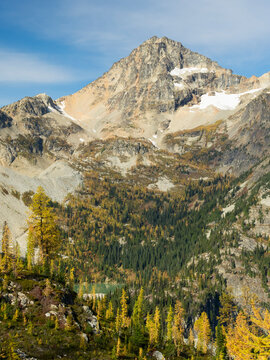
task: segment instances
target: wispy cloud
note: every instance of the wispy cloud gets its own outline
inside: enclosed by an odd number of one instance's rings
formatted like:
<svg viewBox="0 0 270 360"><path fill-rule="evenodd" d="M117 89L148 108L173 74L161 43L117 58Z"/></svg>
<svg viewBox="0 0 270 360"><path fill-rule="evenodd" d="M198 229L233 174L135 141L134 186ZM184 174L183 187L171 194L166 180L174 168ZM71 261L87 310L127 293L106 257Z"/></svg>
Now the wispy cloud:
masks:
<svg viewBox="0 0 270 360"><path fill-rule="evenodd" d="M74 81L76 78L72 72L59 66L49 63L42 59L36 55L18 52L10 51L11 50L0 49L0 83L38 83L51 84L67 82Z"/></svg>
<svg viewBox="0 0 270 360"><path fill-rule="evenodd" d="M155 34L170 36L177 40L191 44L199 44L225 51L229 48L252 46L256 42L269 44L270 26L269 20L270 6L269 0L217 0L162 0L139 0L135 1L117 0L90 0L49 0L37 7L34 0L25 0L22 5L27 19L23 16L20 21L25 25L54 38L60 38L66 42L90 47L97 44L101 46L106 45L109 49L118 42L118 47L136 42ZM28 12L26 4L30 5L32 10Z"/></svg>

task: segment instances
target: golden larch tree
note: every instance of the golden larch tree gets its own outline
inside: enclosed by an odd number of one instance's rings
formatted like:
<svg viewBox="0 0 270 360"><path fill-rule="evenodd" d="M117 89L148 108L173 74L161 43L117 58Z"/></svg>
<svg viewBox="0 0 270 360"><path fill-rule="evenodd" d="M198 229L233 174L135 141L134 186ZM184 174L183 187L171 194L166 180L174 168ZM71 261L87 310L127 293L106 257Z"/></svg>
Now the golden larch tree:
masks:
<svg viewBox="0 0 270 360"><path fill-rule="evenodd" d="M127 300L128 298L125 290L123 289L122 288L122 293L120 301L121 307L121 311L120 315L121 321L121 327L124 328L129 326L128 309Z"/></svg>
<svg viewBox="0 0 270 360"><path fill-rule="evenodd" d="M105 316L106 319L112 319L114 315L113 306L111 300L108 305L108 308L106 309Z"/></svg>
<svg viewBox="0 0 270 360"><path fill-rule="evenodd" d="M172 335L173 319L173 310L171 304L169 307L166 321L167 325L167 333L166 340L170 342L172 341Z"/></svg>
<svg viewBox="0 0 270 360"><path fill-rule="evenodd" d="M238 314L234 328L233 326L228 327L226 334L226 342L229 355L238 360L249 360L254 359L267 360L270 356L270 314L268 310L262 311L254 305L252 305L252 314L248 316L242 311Z"/></svg>
<svg viewBox="0 0 270 360"><path fill-rule="evenodd" d="M210 324L206 313L204 311L199 318L195 322L194 326L194 330L197 332L198 338L197 348L203 352L205 355L207 352L208 346L210 343L210 339L211 333Z"/></svg>
<svg viewBox="0 0 270 360"><path fill-rule="evenodd" d="M160 311L158 307L157 308L156 306L153 320L154 322L154 343L157 344L158 344L160 335L160 330L161 326L160 321Z"/></svg>
<svg viewBox="0 0 270 360"><path fill-rule="evenodd" d="M179 356L183 346L184 340L183 333L184 335L184 310L182 304L179 300L177 300L175 306L174 313L174 317L172 329L172 334L174 343L177 351L177 355Z"/></svg>
<svg viewBox="0 0 270 360"><path fill-rule="evenodd" d="M60 233L58 227L56 223L56 216L49 205L50 199L45 193L43 187L38 187L36 194L33 196L32 203L30 207L31 213L28 219L28 250L31 254L35 248L39 248L40 258L41 262L44 263L48 261L52 257L57 254L57 250L60 245Z"/></svg>
<svg viewBox="0 0 270 360"><path fill-rule="evenodd" d="M11 233L9 228L7 222L4 222L3 228L2 245L2 259L1 266L2 270L6 271L10 269L12 264L12 252Z"/></svg>

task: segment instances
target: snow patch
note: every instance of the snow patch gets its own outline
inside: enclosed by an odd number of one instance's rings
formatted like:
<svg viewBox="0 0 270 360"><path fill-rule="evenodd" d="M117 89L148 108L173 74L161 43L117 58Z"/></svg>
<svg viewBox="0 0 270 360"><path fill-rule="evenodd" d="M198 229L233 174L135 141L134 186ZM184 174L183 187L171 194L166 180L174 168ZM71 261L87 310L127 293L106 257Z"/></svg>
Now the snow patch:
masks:
<svg viewBox="0 0 270 360"><path fill-rule="evenodd" d="M155 146L155 147L159 149L159 148L156 143L155 141L150 138L147 139Z"/></svg>
<svg viewBox="0 0 270 360"><path fill-rule="evenodd" d="M60 113L66 117L67 117L76 122L77 122L79 121L68 114L64 111L65 107L65 103L63 100L62 103L61 101L57 107Z"/></svg>
<svg viewBox="0 0 270 360"><path fill-rule="evenodd" d="M222 110L233 110L239 105L240 101L240 97L244 95L254 93L262 89L260 88L258 89L254 89L243 93L235 94L226 94L225 91L221 92L217 92L213 95L206 94L202 95L200 104L192 106L191 109L205 109L209 106L214 106Z"/></svg>
<svg viewBox="0 0 270 360"><path fill-rule="evenodd" d="M170 75L175 76L179 76L179 77L195 73L206 73L210 71L206 68L190 67L179 69L181 68L175 67L170 73Z"/></svg>
<svg viewBox="0 0 270 360"><path fill-rule="evenodd" d="M80 138L80 142L82 142L82 143L86 141L82 138Z"/></svg>
<svg viewBox="0 0 270 360"><path fill-rule="evenodd" d="M49 105L48 108L48 109L50 112L54 112L57 113L57 110L56 109Z"/></svg>

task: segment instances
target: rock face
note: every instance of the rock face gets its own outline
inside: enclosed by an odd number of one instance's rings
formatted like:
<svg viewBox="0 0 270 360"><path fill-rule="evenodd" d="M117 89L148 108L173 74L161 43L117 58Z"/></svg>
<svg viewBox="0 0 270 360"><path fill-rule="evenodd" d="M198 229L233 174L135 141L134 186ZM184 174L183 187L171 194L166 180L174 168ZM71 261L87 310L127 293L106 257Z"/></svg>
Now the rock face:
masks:
<svg viewBox="0 0 270 360"><path fill-rule="evenodd" d="M270 73L266 74L259 78L254 76L249 79L242 76L234 75L231 70L224 69L215 62L204 56L185 48L181 43L169 39L165 37L161 38L153 37L132 51L130 55L114 64L108 72L73 95L58 99L57 104L70 116L76 119L79 123L94 139L105 139L115 136L123 137L144 138L161 148L180 154L206 148L215 153L213 166L225 171L240 172L245 170L257 160L257 156L260 146L255 145L260 135L259 127L267 113L267 89L270 85ZM198 127L216 124L220 122L217 132L213 134L215 139L211 143L205 133L201 136L201 131ZM244 164L246 157L243 150L245 146L249 147L248 155L251 160L245 165L239 167L239 163ZM175 133L188 131L192 132L191 136L180 137L178 142ZM220 143L220 132L229 141ZM256 117L256 132L248 124L253 123ZM174 136L173 144L167 141L168 136ZM227 150L229 146L231 151L224 151L223 144ZM252 101L262 95L261 100ZM267 143L267 139L263 140L261 142ZM265 114L259 117L258 113ZM242 137L240 142L236 139Z"/></svg>
<svg viewBox="0 0 270 360"><path fill-rule="evenodd" d="M165 360L165 358L161 352L157 351L156 350L153 354L153 358L154 357L158 360Z"/></svg>
<svg viewBox="0 0 270 360"><path fill-rule="evenodd" d="M240 173L247 170L252 166L265 157L269 156L270 150L270 94L268 91L264 91L235 114L228 118L226 125L228 137L222 157L222 161L226 169L230 168L234 172Z"/></svg>
<svg viewBox="0 0 270 360"><path fill-rule="evenodd" d="M11 117L36 116L40 116L45 114L49 112L49 107L55 108L55 105L53 101L48 95L44 94L40 94L34 97L26 97L19 101L9 105L3 107L2 110Z"/></svg>
<svg viewBox="0 0 270 360"><path fill-rule="evenodd" d="M3 128L10 127L12 122L12 118L10 117L4 112L0 110L0 128Z"/></svg>

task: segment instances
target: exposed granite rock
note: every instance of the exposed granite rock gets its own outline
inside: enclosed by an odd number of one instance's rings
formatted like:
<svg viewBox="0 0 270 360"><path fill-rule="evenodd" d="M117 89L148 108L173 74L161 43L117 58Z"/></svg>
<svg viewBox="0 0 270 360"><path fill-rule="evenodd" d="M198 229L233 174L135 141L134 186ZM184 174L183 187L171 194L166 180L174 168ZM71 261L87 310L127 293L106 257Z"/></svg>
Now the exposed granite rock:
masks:
<svg viewBox="0 0 270 360"><path fill-rule="evenodd" d="M16 293L7 293L3 295L3 298L10 303L12 304L10 305L15 305L17 302L23 309L30 305L32 305L35 303L27 297L24 293L20 292Z"/></svg>
<svg viewBox="0 0 270 360"><path fill-rule="evenodd" d="M49 112L50 111L48 107L50 106L54 109L55 105L53 101L48 95L44 94L40 94L33 97L26 97L16 102L9 105L3 107L2 110L11 117L16 117L20 116L20 117L32 115L33 116L40 116L45 114Z"/></svg>
<svg viewBox="0 0 270 360"><path fill-rule="evenodd" d="M228 141L224 145L224 149L220 163L224 166L231 169L232 172L238 174L247 170L261 159L269 155L270 151L270 94L267 92L263 92L236 113L227 120L228 135L229 135Z"/></svg>
<svg viewBox="0 0 270 360"><path fill-rule="evenodd" d="M4 111L0 110L0 128L3 128L10 127L12 122L12 118L5 113Z"/></svg>
<svg viewBox="0 0 270 360"><path fill-rule="evenodd" d="M95 316L91 310L88 306L83 306L84 313L83 316L84 321L85 321L90 325L93 330L94 333L97 334L100 332L100 328L99 323L96 316Z"/></svg>
<svg viewBox="0 0 270 360"><path fill-rule="evenodd" d="M17 152L13 146L6 143L0 141L0 165L5 166L9 166L15 159L17 155Z"/></svg>
<svg viewBox="0 0 270 360"><path fill-rule="evenodd" d="M156 350L153 354L153 358L154 357L158 360L165 360L165 358L161 352L157 351Z"/></svg>
<svg viewBox="0 0 270 360"><path fill-rule="evenodd" d="M15 351L19 357L20 359L29 360L37 360L37 358L31 357L30 357L25 353L19 349L15 350Z"/></svg>

